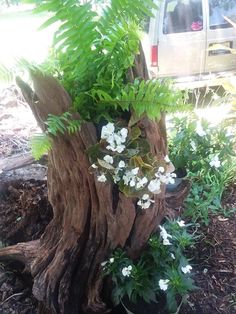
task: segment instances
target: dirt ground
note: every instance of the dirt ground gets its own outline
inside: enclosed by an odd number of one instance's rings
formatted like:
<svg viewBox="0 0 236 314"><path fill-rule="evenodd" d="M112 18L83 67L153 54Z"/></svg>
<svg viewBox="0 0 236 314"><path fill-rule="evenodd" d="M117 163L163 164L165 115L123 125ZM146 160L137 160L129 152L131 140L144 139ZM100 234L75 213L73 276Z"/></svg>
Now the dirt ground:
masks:
<svg viewBox="0 0 236 314"><path fill-rule="evenodd" d="M228 314L236 313L236 212L229 218L217 216L212 216L209 226L200 226L198 232L202 235L195 248L190 254L193 258L194 278L199 289L190 295L186 304L181 307L179 313L186 314L213 314L217 313ZM52 217L52 209L47 199L46 172L46 167L38 165L32 165L21 169L11 171L11 175L0 171L0 245L13 244L38 238ZM7 157L17 154L23 154L29 151L28 143L31 133L39 131L28 108L27 108L17 90L11 88L0 95L0 161ZM23 265L12 263L0 263L0 314L37 314L37 302L31 293L32 281L29 275L25 273ZM225 192L223 203L226 209L236 208L236 183ZM153 310L135 312L134 314L144 313L156 314ZM21 121L20 114L23 109L25 121ZM123 310L119 310L113 312L121 314Z"/></svg>

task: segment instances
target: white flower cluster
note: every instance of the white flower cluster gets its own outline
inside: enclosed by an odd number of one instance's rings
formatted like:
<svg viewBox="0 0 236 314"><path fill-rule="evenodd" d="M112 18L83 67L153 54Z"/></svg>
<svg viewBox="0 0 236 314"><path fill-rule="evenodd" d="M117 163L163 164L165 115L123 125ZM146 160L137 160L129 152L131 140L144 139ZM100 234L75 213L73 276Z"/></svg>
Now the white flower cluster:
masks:
<svg viewBox="0 0 236 314"><path fill-rule="evenodd" d="M212 159L209 164L210 164L211 167L219 168L221 165L221 163L219 159L218 155L215 155Z"/></svg>
<svg viewBox="0 0 236 314"><path fill-rule="evenodd" d="M125 277L129 277L131 274L132 270L132 266L130 264L128 267L124 267L122 270L122 275Z"/></svg>
<svg viewBox="0 0 236 314"><path fill-rule="evenodd" d="M124 185L128 186L138 191L145 189L144 193L145 192L156 194L160 193L162 184L172 184L175 182L174 179L176 175L172 173L168 173L163 166L160 166L154 175L151 179L147 177L141 173L141 169L138 167L132 169L128 168L124 160L119 161L118 165L114 165L115 163L113 155L106 154L103 158L107 165L107 167L110 171L113 179L116 184L122 180ZM122 153L126 148L125 144L128 135L128 131L125 127L117 131L116 132L114 123L109 123L103 127L101 133L101 139L105 140L109 145L105 146L107 150L111 150L113 152ZM139 200L137 204L139 206L143 209L149 208L154 201L151 198L149 194L145 193ZM106 182L107 178L105 172L101 172L97 178L99 182ZM168 155L164 157L164 161L168 164L170 161ZM92 164L92 168L96 169L99 167L95 164Z"/></svg>
<svg viewBox="0 0 236 314"><path fill-rule="evenodd" d="M115 127L113 123L109 123L105 126L103 126L101 134L101 139L105 139L108 143L109 145L105 148L114 152L122 153L125 149L125 145L123 144L127 141L126 140L128 134L128 130L126 128L122 128L122 129L116 132L115 131Z"/></svg>

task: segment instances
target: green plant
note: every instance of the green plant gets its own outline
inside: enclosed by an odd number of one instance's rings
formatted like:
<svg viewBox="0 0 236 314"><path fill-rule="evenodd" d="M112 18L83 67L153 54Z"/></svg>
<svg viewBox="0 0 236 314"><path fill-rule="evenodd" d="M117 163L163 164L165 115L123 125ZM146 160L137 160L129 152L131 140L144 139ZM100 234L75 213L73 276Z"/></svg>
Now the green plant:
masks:
<svg viewBox="0 0 236 314"><path fill-rule="evenodd" d="M31 152L36 161L37 160L38 160L52 148L52 142L49 136L45 134L39 134L33 136L30 141Z"/></svg>
<svg viewBox="0 0 236 314"><path fill-rule="evenodd" d="M60 23L55 36L54 48L51 60L42 66L42 71L52 71L56 77L60 80L72 98L74 107L80 114L82 120L97 122L104 119L110 121L121 116L123 111L131 110L135 122L145 114L151 119L160 118L161 111L175 111L178 107L183 105L182 93L174 89L169 82L150 81L146 82L140 78L131 83L127 76L127 72L134 65L135 55L139 53L140 30L143 22L150 13L154 5L152 0L144 1L139 0L135 2L123 0L112 0L109 5L103 7L103 12L99 14L93 10L91 2L83 3L72 1L65 1L62 6L60 1L53 1L45 0L36 8L35 12L49 11L53 12L53 16L43 24L41 29L55 23ZM93 1L93 4L99 3L99 1Z"/></svg>
<svg viewBox="0 0 236 314"><path fill-rule="evenodd" d="M57 116L50 114L49 113L48 118L45 124L47 125L47 129L45 133L44 134L40 134L33 136L30 142L31 150L33 156L37 161L52 148L53 141L53 136L57 136L59 134L63 134L67 132L70 134L75 133L80 130L81 122L82 121L78 120L72 119L72 114L69 112L64 112L61 116Z"/></svg>
<svg viewBox="0 0 236 314"><path fill-rule="evenodd" d="M189 195L185 203L185 215L191 216L194 220L201 219L207 224L209 223L209 211L216 213L225 213L221 205L221 200L222 194L225 189L234 179L236 172L236 168L234 147L235 143L234 139L234 135L228 127L223 123L213 127L208 121L198 119L196 115L193 114L179 118L172 119L173 127L172 132L170 132L170 156L178 172L179 168L186 168L188 177L192 180L192 187Z"/></svg>
<svg viewBox="0 0 236 314"><path fill-rule="evenodd" d="M178 307L178 300L185 296L188 291L196 288L191 277L191 267L188 260L184 255L185 250L194 245L197 237L193 234L189 233L187 229L190 225L185 225L184 221L176 220L178 221L168 221L162 226L160 226L161 231L159 235L155 234L149 239L147 246L138 259L133 261L127 256L125 252L119 249L114 252L108 261L103 262L102 266L104 270L104 275L111 275L114 284L113 293L113 299L116 304L123 302L126 295L131 302L136 303L139 298L141 298L148 303L152 301L157 302L158 298L163 297L163 292L166 296L166 303L168 311L172 314Z"/></svg>

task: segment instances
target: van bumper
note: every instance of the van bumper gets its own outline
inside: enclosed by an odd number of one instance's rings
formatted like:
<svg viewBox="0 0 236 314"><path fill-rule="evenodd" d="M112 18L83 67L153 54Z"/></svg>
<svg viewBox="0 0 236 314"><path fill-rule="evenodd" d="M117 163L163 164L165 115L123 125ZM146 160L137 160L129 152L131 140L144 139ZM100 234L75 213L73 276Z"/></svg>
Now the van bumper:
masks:
<svg viewBox="0 0 236 314"><path fill-rule="evenodd" d="M227 79L228 80L232 78L232 77L236 77L236 69L232 71L230 71L213 73L209 73L191 76L177 77L165 77L161 76L159 77L155 77L155 79L169 79L173 80L174 85L179 89L183 90L188 89L192 89L205 87L218 86L223 85ZM150 75L153 80L154 76Z"/></svg>

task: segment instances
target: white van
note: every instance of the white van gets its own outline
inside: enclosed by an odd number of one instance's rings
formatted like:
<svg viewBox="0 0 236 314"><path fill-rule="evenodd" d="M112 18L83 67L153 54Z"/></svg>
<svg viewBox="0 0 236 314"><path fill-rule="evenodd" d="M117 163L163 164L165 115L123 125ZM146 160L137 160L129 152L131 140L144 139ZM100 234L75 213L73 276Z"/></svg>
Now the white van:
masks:
<svg viewBox="0 0 236 314"><path fill-rule="evenodd" d="M177 86L185 88L198 87L215 85L219 85L222 77L230 76L236 74L236 54L230 49L236 49L236 32L232 25L225 20L225 16L236 22L236 0L158 0L154 1L160 8L153 11L153 16L150 20L149 26L148 43L145 41L144 49L151 78L159 78L170 77L175 79Z"/></svg>

